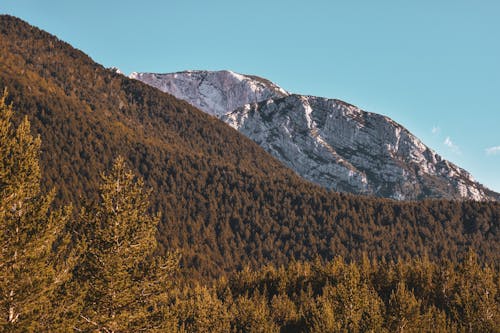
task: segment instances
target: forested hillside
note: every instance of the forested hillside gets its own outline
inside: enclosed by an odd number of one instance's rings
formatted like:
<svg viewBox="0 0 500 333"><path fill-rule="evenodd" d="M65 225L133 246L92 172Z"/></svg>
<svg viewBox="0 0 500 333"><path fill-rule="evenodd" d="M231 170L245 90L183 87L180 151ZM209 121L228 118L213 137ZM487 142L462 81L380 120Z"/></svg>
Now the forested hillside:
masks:
<svg viewBox="0 0 500 333"><path fill-rule="evenodd" d="M477 252L480 262L499 263L499 237L500 204L495 202L464 202L442 201L400 202L332 193L304 181L282 165L255 144L221 122L164 93L118 74L95 63L86 55L54 37L18 19L8 16L0 16L0 89L6 87L10 94L8 99L20 111L16 118L27 115L32 123L33 133L41 136L42 189L57 188L57 204L73 204L76 212L84 199L95 199L100 178L98 173L109 168L119 154L137 175L143 176L146 185L152 189L152 210L161 213L157 237L161 244L161 253L170 248L179 249L183 254L182 265L204 275L216 275L249 265L255 267L268 263L279 265L287 263L290 259L307 260L318 256L328 260L339 254L348 259L358 259L365 253L374 258L406 258L426 254L432 259L445 258L455 261L470 248Z"/></svg>
<svg viewBox="0 0 500 333"><path fill-rule="evenodd" d="M431 261L426 257L395 261L371 260L365 255L357 262L346 262L341 256L323 264L319 257L313 262L291 262L288 267L269 265L257 271L247 268L205 285L179 274L187 271L179 267L179 253L173 250L166 256L154 256L157 216L148 212L148 198L151 193L145 189L142 180L129 171L122 158L116 159L109 171L102 174L96 194L98 199L90 203L79 203L84 207L76 217L71 214L72 207L58 208L52 204L53 192L46 193L40 188L41 175L39 165L40 140L30 135L30 124L26 116L17 128L11 124L13 108L5 104L5 94L0 101L0 249L0 332L7 332L199 332L423 332L498 332L500 325L498 268L479 264L475 253L470 251L455 264L447 260Z"/></svg>

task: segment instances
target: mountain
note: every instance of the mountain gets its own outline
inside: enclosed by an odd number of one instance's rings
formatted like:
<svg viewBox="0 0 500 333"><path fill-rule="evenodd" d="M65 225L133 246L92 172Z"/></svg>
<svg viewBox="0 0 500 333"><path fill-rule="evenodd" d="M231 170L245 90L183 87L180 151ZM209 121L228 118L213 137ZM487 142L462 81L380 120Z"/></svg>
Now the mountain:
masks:
<svg viewBox="0 0 500 333"><path fill-rule="evenodd" d="M253 140L301 176L328 189L344 192L371 195L402 200L411 200L427 198L441 198L465 200L498 200L500 196L477 182L468 172L441 157L402 126L385 116L367 112L340 100L290 94L270 81L254 76L243 75L228 71L187 71L168 74L132 73L130 77L144 82L188 102L206 112L218 117Z"/></svg>
<svg viewBox="0 0 500 333"><path fill-rule="evenodd" d="M260 102L269 98L284 97L289 95L286 91L268 80L255 76L242 75L231 71L184 71L184 72L165 74L143 73L131 72L130 78L142 81L165 92L169 93L188 102L201 110L218 117L225 115L230 110L234 110L248 103Z"/></svg>
<svg viewBox="0 0 500 333"><path fill-rule="evenodd" d="M0 90L6 87L17 114L17 122L26 115L30 119L33 133L40 135L42 142L41 163L44 189L56 188L58 203L73 203L76 212L82 200L92 201L100 180L100 173L109 167L117 156L123 156L128 166L143 179L152 192L150 199L154 210L162 214L157 236L162 246L161 252L170 249L179 249L183 257L182 265L194 274L216 276L248 265L257 267L268 263L278 265L287 263L291 259L304 260L319 256L325 259L341 254L348 260L362 257L364 252L374 258L406 258L426 253L432 258L447 258L454 261L468 248L475 249L482 262L498 262L499 246L500 204L496 202L459 202L444 200L426 200L419 202L403 202L331 192L302 179L251 140L221 121L172 96L136 80L132 80L98 64L82 52L53 36L14 17L2 15L0 19Z"/></svg>
<svg viewBox="0 0 500 333"><path fill-rule="evenodd" d="M492 200L491 191L475 181L469 173L443 158L424 144L406 129L386 116L363 111L354 106L338 100L307 96L291 95L281 99L270 99L264 102L251 104L225 115L222 119L233 127L252 139L303 177L325 187L345 192L359 193L404 200L422 199L431 197L440 198L478 200Z"/></svg>

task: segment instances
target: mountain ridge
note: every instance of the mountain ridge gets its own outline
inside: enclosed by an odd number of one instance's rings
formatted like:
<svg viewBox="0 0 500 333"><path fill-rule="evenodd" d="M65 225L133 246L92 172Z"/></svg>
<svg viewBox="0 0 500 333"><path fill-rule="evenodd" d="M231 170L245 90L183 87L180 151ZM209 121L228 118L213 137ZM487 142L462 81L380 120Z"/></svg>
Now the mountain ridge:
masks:
<svg viewBox="0 0 500 333"><path fill-rule="evenodd" d="M172 73L161 74L149 73L140 73L134 72L129 75L130 78L142 81L171 94L175 96L184 96L182 99L186 101L209 114L219 117L226 113L228 109L236 109L241 103L245 104L260 101L272 97L280 96L283 97L288 95L288 92L270 81L260 77L256 76L245 75L226 70L216 71L194 70L188 70ZM189 77L189 81L184 79Z"/></svg>
<svg viewBox="0 0 500 333"><path fill-rule="evenodd" d="M400 200L411 200L429 198L440 198L464 200L500 200L500 195L480 184L465 170L444 159L404 127L386 116L364 111L349 103L336 99L290 93L268 80L259 78L268 88L265 94L252 94L253 101L246 97L250 94L241 87L234 89L235 81L227 80L226 75L237 75L248 81L254 76L239 74L229 71L194 71L210 78L210 84L191 76L191 70L169 74L135 73L130 76L186 101L208 113L214 115L256 142L302 177L326 188L349 193L372 195ZM320 113L337 114L337 123L328 122L329 128L317 127L316 121L310 120L310 114L320 118ZM404 136L405 153L399 150L400 135ZM210 86L219 97L207 102L211 95ZM370 133L365 128L366 119L370 119L372 128ZM267 110L272 107L281 109L279 113ZM310 100L315 106L310 111ZM296 116L285 116L287 112ZM272 112L274 123L270 122ZM267 114L263 118L258 114ZM251 91L251 87L243 87ZM301 127L301 131L293 130Z"/></svg>

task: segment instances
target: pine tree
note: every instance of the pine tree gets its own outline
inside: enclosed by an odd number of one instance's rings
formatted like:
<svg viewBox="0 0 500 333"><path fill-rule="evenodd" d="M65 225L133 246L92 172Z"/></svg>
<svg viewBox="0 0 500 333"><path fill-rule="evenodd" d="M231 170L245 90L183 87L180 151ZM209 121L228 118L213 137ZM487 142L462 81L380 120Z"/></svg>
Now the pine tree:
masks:
<svg viewBox="0 0 500 333"><path fill-rule="evenodd" d="M99 202L82 210L80 217L85 236L86 249L76 273L76 280L82 283L86 288L85 306L80 316L80 329L90 329L105 332L113 332L161 329L162 312L165 308L162 304L165 300L169 277L177 265L178 259L174 256L164 259L154 259L153 255L156 245L155 232L160 217L148 214L148 192L144 190L143 181L135 177L132 172L126 169L124 160L118 157L109 174L102 176L102 184L99 191Z"/></svg>
<svg viewBox="0 0 500 333"><path fill-rule="evenodd" d="M388 306L388 316L387 321L391 332L403 332L410 331L420 325L420 301L416 299L412 292L408 290L404 281L400 281L397 285L395 290L391 293Z"/></svg>
<svg viewBox="0 0 500 333"><path fill-rule="evenodd" d="M320 297L316 299L316 302L310 301L305 308L306 315L305 319L308 330L313 333L332 332L337 332L341 330L341 324L336 317L334 306L331 301L328 297Z"/></svg>
<svg viewBox="0 0 500 333"><path fill-rule="evenodd" d="M262 333L274 333L279 332L279 328L272 320L270 310L265 297L257 291L251 296L243 295L236 298L232 308L232 330L235 332Z"/></svg>
<svg viewBox="0 0 500 333"><path fill-rule="evenodd" d="M225 332L230 332L230 326L228 308L228 303L224 304L217 296L214 289L207 288L197 285L188 289L184 289L178 300L176 301L175 308L176 316L181 324L181 328L187 332L198 333ZM168 332L174 332L170 328Z"/></svg>
<svg viewBox="0 0 500 333"><path fill-rule="evenodd" d="M380 331L383 320L381 313L382 302L375 291L365 281L361 279L361 274L357 265L354 263L347 265L338 261L334 265L333 270L338 269L337 282L334 286L326 286L323 291L323 296L329 299L333 306L335 315L340 325L341 330L352 332L367 331Z"/></svg>
<svg viewBox="0 0 500 333"><path fill-rule="evenodd" d="M500 332L500 311L498 303L495 298L498 293L494 272L490 267L481 268L477 261L477 254L470 250L469 251L463 261L458 267L458 273L459 273L452 300L452 316L461 324L463 329L467 332Z"/></svg>
<svg viewBox="0 0 500 333"><path fill-rule="evenodd" d="M45 196L40 189L40 168L39 163L40 139L31 136L29 120L25 117L16 129L12 124L13 109L11 105L6 104L6 91L0 99L0 329L8 332L32 330L49 330L58 311L52 307L51 300L53 293L63 280L63 275L53 267L53 250L54 243L67 221L69 214L58 211L51 211L50 207L54 196L54 191Z"/></svg>

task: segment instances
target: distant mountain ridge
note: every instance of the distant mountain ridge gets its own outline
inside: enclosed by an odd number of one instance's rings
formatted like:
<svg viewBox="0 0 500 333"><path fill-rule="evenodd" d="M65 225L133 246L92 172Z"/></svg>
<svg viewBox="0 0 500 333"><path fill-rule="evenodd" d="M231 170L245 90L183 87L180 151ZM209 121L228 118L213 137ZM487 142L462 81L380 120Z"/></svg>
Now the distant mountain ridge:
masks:
<svg viewBox="0 0 500 333"><path fill-rule="evenodd" d="M204 111L219 118L257 143L303 177L326 188L349 193L373 195L401 200L411 200L429 198L442 198L464 200L498 200L500 195L480 184L465 170L444 159L402 126L385 116L367 112L340 100L291 94L268 80L254 76L238 74L231 71L185 71L171 74L132 73L130 77L141 81L186 101Z"/></svg>

